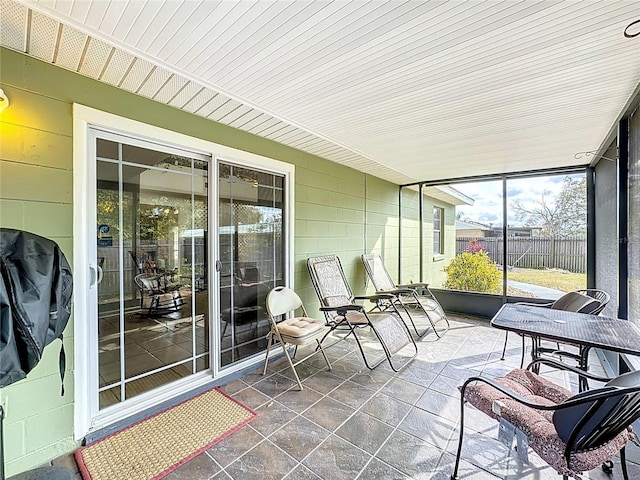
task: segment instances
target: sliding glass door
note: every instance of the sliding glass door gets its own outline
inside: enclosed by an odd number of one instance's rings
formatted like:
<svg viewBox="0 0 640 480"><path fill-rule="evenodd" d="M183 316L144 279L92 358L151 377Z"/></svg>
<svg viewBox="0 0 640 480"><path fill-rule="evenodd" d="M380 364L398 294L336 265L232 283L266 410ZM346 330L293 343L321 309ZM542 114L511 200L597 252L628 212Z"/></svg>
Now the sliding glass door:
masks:
<svg viewBox="0 0 640 480"><path fill-rule="evenodd" d="M208 172L210 161L206 156L191 154L103 132L95 132L96 170L96 234L95 247L97 319L99 411L210 368L208 272Z"/></svg>
<svg viewBox="0 0 640 480"><path fill-rule="evenodd" d="M267 294L272 287L285 284L285 261L284 210L285 176L220 161L218 167L218 243L219 259L217 266L219 273L220 320L220 365L224 368L262 352L266 346L266 338L270 325L264 305Z"/></svg>
<svg viewBox="0 0 640 480"><path fill-rule="evenodd" d="M74 369L74 438L78 439L137 413L192 392L236 371L263 362L268 324L264 304L267 293L275 285L292 285L293 234L293 165L74 104Z"/></svg>

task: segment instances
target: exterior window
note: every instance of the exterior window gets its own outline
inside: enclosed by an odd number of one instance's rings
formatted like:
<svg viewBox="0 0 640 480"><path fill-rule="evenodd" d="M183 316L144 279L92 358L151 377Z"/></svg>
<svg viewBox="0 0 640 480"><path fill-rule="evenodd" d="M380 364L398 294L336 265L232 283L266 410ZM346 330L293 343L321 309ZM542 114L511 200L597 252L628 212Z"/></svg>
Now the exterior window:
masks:
<svg viewBox="0 0 640 480"><path fill-rule="evenodd" d="M444 254L444 248L443 250L444 241L443 236L442 223L444 215L444 208L434 207L433 210L433 254Z"/></svg>

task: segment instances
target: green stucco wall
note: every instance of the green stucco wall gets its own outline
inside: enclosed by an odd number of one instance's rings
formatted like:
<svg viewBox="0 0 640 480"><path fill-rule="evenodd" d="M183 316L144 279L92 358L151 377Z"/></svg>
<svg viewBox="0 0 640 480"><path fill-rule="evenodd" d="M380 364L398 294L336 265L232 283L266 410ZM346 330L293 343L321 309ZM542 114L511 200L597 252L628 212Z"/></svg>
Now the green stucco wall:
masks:
<svg viewBox="0 0 640 480"><path fill-rule="evenodd" d="M313 255L338 254L343 262L345 271L356 294L364 293L366 282L359 255L371 249L387 257L391 265L397 265L398 219L398 186L323 159L146 99L12 51L0 48L0 84L11 101L11 107L0 115L0 226L27 230L56 240L73 266L72 139L72 104L76 102L97 109L185 134L296 165L295 206L295 283L307 305L314 312L317 303L306 269L306 258ZM64 333L67 358L66 394L61 398L56 343L45 351L45 357L27 379L0 390L2 401L8 403L5 425L5 465L9 476L41 464L76 448L73 438L73 326L71 322Z"/></svg>

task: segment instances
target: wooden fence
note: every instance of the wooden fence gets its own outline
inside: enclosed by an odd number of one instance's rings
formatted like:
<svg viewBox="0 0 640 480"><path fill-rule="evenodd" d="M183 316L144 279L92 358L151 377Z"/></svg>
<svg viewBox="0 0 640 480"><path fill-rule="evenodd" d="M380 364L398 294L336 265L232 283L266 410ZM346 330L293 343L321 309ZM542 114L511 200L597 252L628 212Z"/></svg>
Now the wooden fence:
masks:
<svg viewBox="0 0 640 480"><path fill-rule="evenodd" d="M586 273L587 263L587 243L585 237L507 237L507 267L531 268L535 269L556 268L575 273ZM456 241L456 254L465 252L471 240L476 238L493 261L500 265L504 265L503 252L503 239L499 237L458 237Z"/></svg>

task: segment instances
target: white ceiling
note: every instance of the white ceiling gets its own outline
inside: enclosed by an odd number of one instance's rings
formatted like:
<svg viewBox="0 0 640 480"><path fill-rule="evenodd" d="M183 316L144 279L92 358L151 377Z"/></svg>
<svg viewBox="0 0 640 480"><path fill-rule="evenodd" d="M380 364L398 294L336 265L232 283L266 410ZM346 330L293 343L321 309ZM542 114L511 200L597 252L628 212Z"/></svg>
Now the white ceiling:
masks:
<svg viewBox="0 0 640 480"><path fill-rule="evenodd" d="M2 45L152 99L370 173L398 184L420 181L582 164L590 160L575 153L599 149L640 84L640 37L624 38L625 27L640 17L640 0L605 1L305 1L75 0L0 0L0 41Z"/></svg>

